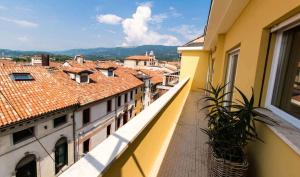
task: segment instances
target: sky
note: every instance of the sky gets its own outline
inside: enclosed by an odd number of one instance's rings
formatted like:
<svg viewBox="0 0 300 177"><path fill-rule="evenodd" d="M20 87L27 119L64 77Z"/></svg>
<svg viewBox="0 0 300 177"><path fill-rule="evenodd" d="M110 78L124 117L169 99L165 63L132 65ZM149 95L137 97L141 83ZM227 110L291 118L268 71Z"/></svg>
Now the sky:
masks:
<svg viewBox="0 0 300 177"><path fill-rule="evenodd" d="M61 50L77 48L85 48L131 46L145 45L149 44L172 45L181 45L202 34L206 23L210 4L210 0L160 0L146 1L124 0L0 0L0 48L20 50Z"/></svg>

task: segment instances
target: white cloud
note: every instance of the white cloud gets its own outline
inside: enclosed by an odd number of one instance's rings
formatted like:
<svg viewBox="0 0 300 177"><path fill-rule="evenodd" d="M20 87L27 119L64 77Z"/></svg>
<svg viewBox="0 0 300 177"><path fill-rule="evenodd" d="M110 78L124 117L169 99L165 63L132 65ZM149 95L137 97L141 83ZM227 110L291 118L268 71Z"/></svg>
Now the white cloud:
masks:
<svg viewBox="0 0 300 177"><path fill-rule="evenodd" d="M172 17L179 17L183 15L177 11L173 6L170 6L169 8L169 12Z"/></svg>
<svg viewBox="0 0 300 177"><path fill-rule="evenodd" d="M18 37L17 40L21 42L25 42L29 41L29 38L26 36L20 36L22 37Z"/></svg>
<svg viewBox="0 0 300 177"><path fill-rule="evenodd" d="M139 6L146 6L151 8L153 6L153 2L149 1L145 1L147 2L136 3L138 7Z"/></svg>
<svg viewBox="0 0 300 177"><path fill-rule="evenodd" d="M97 17L97 21L100 23L109 24L113 25L120 24L123 19L120 17L116 15L112 14L106 14L102 15L98 15Z"/></svg>
<svg viewBox="0 0 300 177"><path fill-rule="evenodd" d="M195 38L195 37L200 35L202 32L202 30L192 25L183 25L176 27L169 30L175 32L183 36L184 38L189 40Z"/></svg>
<svg viewBox="0 0 300 177"><path fill-rule="evenodd" d="M23 27L30 27L32 28L40 26L36 23L25 20L20 20L3 17L0 17L0 20L3 21L16 24L17 25Z"/></svg>
<svg viewBox="0 0 300 177"><path fill-rule="evenodd" d="M153 15L152 18L152 22L157 23L162 23L166 18L167 20L168 16L167 14L160 14L156 15Z"/></svg>
<svg viewBox="0 0 300 177"><path fill-rule="evenodd" d="M145 44L153 44L174 45L179 45L179 43L178 39L174 36L165 34L161 34L150 29L149 28L149 24L153 18L151 15L151 6L146 4L147 5L142 5L138 6L136 11L132 16L132 18L126 18L126 19L122 21L123 32L125 33L125 41L122 46L138 45Z"/></svg>

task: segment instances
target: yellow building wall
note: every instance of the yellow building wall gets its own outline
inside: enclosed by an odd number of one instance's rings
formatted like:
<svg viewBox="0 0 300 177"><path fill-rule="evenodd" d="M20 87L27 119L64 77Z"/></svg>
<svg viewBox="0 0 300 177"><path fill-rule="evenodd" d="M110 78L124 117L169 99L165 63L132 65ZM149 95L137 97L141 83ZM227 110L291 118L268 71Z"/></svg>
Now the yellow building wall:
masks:
<svg viewBox="0 0 300 177"><path fill-rule="evenodd" d="M129 146L122 155L115 160L108 169L104 172L103 177L118 177L122 176L129 177L145 177L150 175L152 171L156 161L166 140L168 136L173 130L172 128L175 126L190 90L188 82L176 95L170 102L167 106L163 108L157 116L151 122L139 135Z"/></svg>
<svg viewBox="0 0 300 177"><path fill-rule="evenodd" d="M186 77L190 77L189 88L190 86L193 91L199 91L201 88L204 89L206 85L207 76L209 61L209 52L207 51L182 51L181 57L181 61L180 80L181 80Z"/></svg>
<svg viewBox="0 0 300 177"><path fill-rule="evenodd" d="M213 52L216 57L215 73L213 77L214 85L224 81L224 75L226 59L226 53L235 46L240 45L240 55L238 61L235 85L249 96L251 95L251 87L254 87L257 105L260 96L266 57L269 38L269 33L268 28L273 25L293 15L297 12L300 13L300 0L288 0L284 1L280 0L251 0L233 25L226 34L220 36L216 45L217 50ZM299 169L300 165L300 156L294 151L273 132L267 127L262 124L259 128L259 133L265 142L265 143L256 142L249 145L249 155L251 176L256 177L299 177L300 173ZM267 84L267 79L264 84L263 95L263 102L266 94ZM271 63L269 59L266 70L269 72ZM273 39L270 43L274 43ZM233 98L237 98L236 94ZM266 79L269 78L267 74Z"/></svg>
<svg viewBox="0 0 300 177"><path fill-rule="evenodd" d="M135 108L133 113L136 114L140 113L143 109L143 101L142 103L141 99L143 96L143 92L140 86L138 89L137 87L137 94L135 94L135 101L136 103Z"/></svg>
<svg viewBox="0 0 300 177"><path fill-rule="evenodd" d="M260 142L251 143L248 147L249 151L248 155L250 163L250 167L249 171L250 173L249 177L300 177L300 156L292 149L280 138L269 128L264 125L259 125L258 132L260 136L264 141L264 143Z"/></svg>
<svg viewBox="0 0 300 177"><path fill-rule="evenodd" d="M216 50L212 52L212 58L215 62L214 61L213 72L212 84L215 86L222 83L223 81L223 77L225 61L224 49L224 45L225 35L219 35L217 41Z"/></svg>

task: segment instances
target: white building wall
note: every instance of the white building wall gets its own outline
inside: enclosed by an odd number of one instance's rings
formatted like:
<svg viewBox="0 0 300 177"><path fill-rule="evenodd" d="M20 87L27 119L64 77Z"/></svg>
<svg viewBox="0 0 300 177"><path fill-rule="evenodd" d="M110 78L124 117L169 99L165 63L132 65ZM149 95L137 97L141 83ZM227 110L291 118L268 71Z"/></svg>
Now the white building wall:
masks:
<svg viewBox="0 0 300 177"><path fill-rule="evenodd" d="M150 79L145 81L144 96L144 107L146 107L150 105L151 101L151 83Z"/></svg>
<svg viewBox="0 0 300 177"><path fill-rule="evenodd" d="M136 61L134 60L124 60L124 66L128 67L132 67L132 68L136 67Z"/></svg>
<svg viewBox="0 0 300 177"><path fill-rule="evenodd" d="M82 119L83 121L83 110L88 108L85 108L75 112L75 125L76 133L75 131L76 143L76 155L78 159L83 156L83 150L82 146L83 146L81 139L90 139L90 149L91 149L103 141L106 137L106 125L107 121L114 121L115 115L115 100L116 99L112 98L96 104L89 107L90 111L90 122L86 125L83 126ZM112 100L112 111L109 113L107 113L107 102L108 100ZM111 133L113 133L115 128L113 124L111 127Z"/></svg>
<svg viewBox="0 0 300 177"><path fill-rule="evenodd" d="M24 158L26 154L34 154L37 159L37 177L55 177L55 164L53 160L55 157L54 151L56 142L62 137L66 137L68 141L68 165L74 164L74 159L73 128L72 123L71 114L67 114L68 122L54 129L53 126L53 120L48 120L44 122L35 124L35 134L36 136L47 151L45 151L35 138L31 138L17 144L13 145L12 134L10 133L0 137L0 163L1 161L0 170L0 177L11 177L15 175L15 168L19 161ZM43 129L45 125L47 125L47 129ZM49 153L52 157L52 158L47 154Z"/></svg>

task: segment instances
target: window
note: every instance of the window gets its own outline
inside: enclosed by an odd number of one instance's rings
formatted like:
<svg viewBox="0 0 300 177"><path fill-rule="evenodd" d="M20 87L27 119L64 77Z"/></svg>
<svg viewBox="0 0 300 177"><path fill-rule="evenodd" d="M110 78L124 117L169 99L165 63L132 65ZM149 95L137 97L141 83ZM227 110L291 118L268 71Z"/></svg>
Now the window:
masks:
<svg viewBox="0 0 300 177"><path fill-rule="evenodd" d="M111 125L108 125L107 128L107 138L111 133Z"/></svg>
<svg viewBox="0 0 300 177"><path fill-rule="evenodd" d="M17 132L15 133L13 133L13 143L16 144L20 142L24 141L34 136L34 127L31 127Z"/></svg>
<svg viewBox="0 0 300 177"><path fill-rule="evenodd" d="M124 101L126 104L128 101L128 94L127 93L123 96L125 96Z"/></svg>
<svg viewBox="0 0 300 177"><path fill-rule="evenodd" d="M137 100L135 100L135 108L137 105Z"/></svg>
<svg viewBox="0 0 300 177"><path fill-rule="evenodd" d="M133 91L131 91L130 94L130 99L133 100Z"/></svg>
<svg viewBox="0 0 300 177"><path fill-rule="evenodd" d="M107 113L111 112L112 110L112 100L108 100L107 103Z"/></svg>
<svg viewBox="0 0 300 177"><path fill-rule="evenodd" d="M83 153L85 154L89 152L90 144L90 139L88 139L84 141L83 144Z"/></svg>
<svg viewBox="0 0 300 177"><path fill-rule="evenodd" d="M230 51L228 55L227 68L225 80L225 84L227 84L225 88L225 93L232 92L224 97L224 100L232 100L232 98L234 86L236 72L237 64L238 59L240 50L238 49L233 49L235 50Z"/></svg>
<svg viewBox="0 0 300 177"><path fill-rule="evenodd" d="M128 113L126 111L123 115L123 125L125 125L127 123L128 119Z"/></svg>
<svg viewBox="0 0 300 177"><path fill-rule="evenodd" d="M88 82L88 75L80 75L80 81L81 83Z"/></svg>
<svg viewBox="0 0 300 177"><path fill-rule="evenodd" d="M147 64L146 60L144 63L145 67Z"/></svg>
<svg viewBox="0 0 300 177"><path fill-rule="evenodd" d="M108 75L109 77L113 76L113 70L108 70Z"/></svg>
<svg viewBox="0 0 300 177"><path fill-rule="evenodd" d="M29 81L34 80L34 79L30 73L14 73L10 74L11 79L15 81Z"/></svg>
<svg viewBox="0 0 300 177"><path fill-rule="evenodd" d="M135 94L137 94L138 90L136 88L135 90Z"/></svg>
<svg viewBox="0 0 300 177"><path fill-rule="evenodd" d="M120 126L121 124L121 120L120 116L117 120L117 130Z"/></svg>
<svg viewBox="0 0 300 177"><path fill-rule="evenodd" d="M118 106L121 106L121 96L118 96Z"/></svg>
<svg viewBox="0 0 300 177"><path fill-rule="evenodd" d="M15 171L16 172L15 177L37 177L37 166L36 159L35 155L31 154L29 154L24 157L24 158L20 160L16 166Z"/></svg>
<svg viewBox="0 0 300 177"><path fill-rule="evenodd" d="M300 52L299 48L300 40L300 25L293 28L285 31L281 33L280 51L277 70L276 75L273 91L273 96L271 102L271 104L282 110L299 119L300 119Z"/></svg>
<svg viewBox="0 0 300 177"><path fill-rule="evenodd" d="M59 126L62 125L67 122L67 120L66 115L59 117L54 119L53 121L54 125L54 129L55 128Z"/></svg>
<svg viewBox="0 0 300 177"><path fill-rule="evenodd" d="M132 115L133 111L133 109L132 107L129 111L129 116L130 118L133 117L133 113Z"/></svg>
<svg viewBox="0 0 300 177"><path fill-rule="evenodd" d="M63 138L59 139L55 145L55 174L57 174L64 166L68 164L68 145L67 140L64 136Z"/></svg>
<svg viewBox="0 0 300 177"><path fill-rule="evenodd" d="M89 108L84 110L83 111L83 125L84 125L90 122L90 109Z"/></svg>

